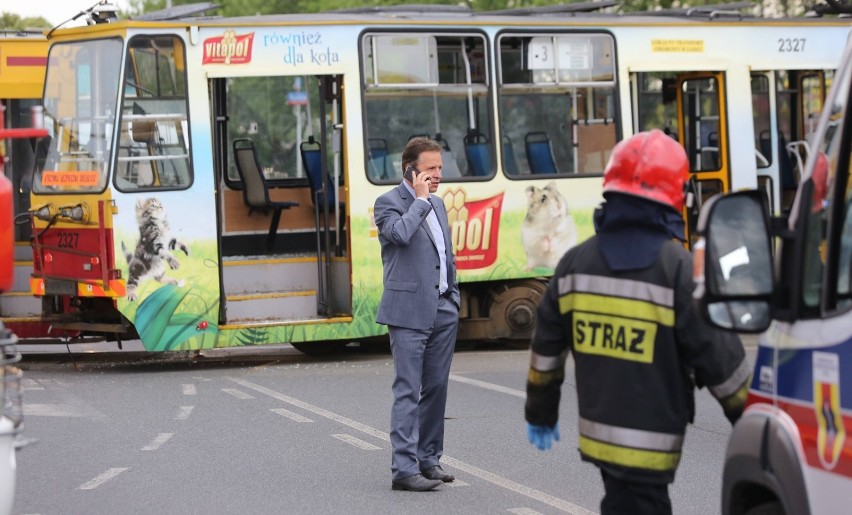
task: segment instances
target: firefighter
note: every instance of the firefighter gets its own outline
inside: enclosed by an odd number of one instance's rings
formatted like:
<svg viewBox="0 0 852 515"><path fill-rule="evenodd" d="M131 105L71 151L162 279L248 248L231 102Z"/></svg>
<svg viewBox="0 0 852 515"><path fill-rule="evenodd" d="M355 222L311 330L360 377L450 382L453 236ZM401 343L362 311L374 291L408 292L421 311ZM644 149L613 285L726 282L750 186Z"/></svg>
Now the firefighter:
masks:
<svg viewBox="0 0 852 515"><path fill-rule="evenodd" d="M657 130L635 134L615 146L603 176L604 203L594 213L596 235L568 251L560 261L538 308L537 326L532 341L525 410L529 442L545 451L559 438L558 411L566 357L571 352L574 358L579 412L579 448L582 459L600 468L605 490L600 509L602 514L671 514L668 486L673 481L680 457L687 423L694 419L694 387L707 386L732 424L741 416L751 372L738 336L714 329L702 319L692 303L692 257L684 247L684 223L681 215L689 173L688 158L679 143Z"/></svg>

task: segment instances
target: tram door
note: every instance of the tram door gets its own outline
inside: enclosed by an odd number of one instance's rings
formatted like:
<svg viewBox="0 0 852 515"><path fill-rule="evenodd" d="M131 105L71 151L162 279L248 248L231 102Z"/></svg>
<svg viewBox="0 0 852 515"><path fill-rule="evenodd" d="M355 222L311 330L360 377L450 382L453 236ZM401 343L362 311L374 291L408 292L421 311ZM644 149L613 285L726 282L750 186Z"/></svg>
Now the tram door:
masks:
<svg viewBox="0 0 852 515"><path fill-rule="evenodd" d="M708 72L697 72L678 75L676 83L678 130L678 139L685 149L690 163L691 181L695 202L692 208L686 208L686 216L688 236L691 245L700 205L712 196L729 190L728 138L727 134L724 75L720 73Z"/></svg>
<svg viewBox="0 0 852 515"><path fill-rule="evenodd" d="M351 313L351 287L346 225L343 155L343 131L341 98L342 76L237 76L211 79L215 165L220 185L218 193L220 238L221 284L220 322L227 324L251 323L264 321L326 319Z"/></svg>
<svg viewBox="0 0 852 515"><path fill-rule="evenodd" d="M725 120L724 77L722 73L710 72L638 72L631 75L631 85L634 102L634 124L636 132L658 129L681 142L687 153L693 178L692 185L698 201L685 211L688 234L693 234L701 202L714 194L729 189L727 146L727 130Z"/></svg>

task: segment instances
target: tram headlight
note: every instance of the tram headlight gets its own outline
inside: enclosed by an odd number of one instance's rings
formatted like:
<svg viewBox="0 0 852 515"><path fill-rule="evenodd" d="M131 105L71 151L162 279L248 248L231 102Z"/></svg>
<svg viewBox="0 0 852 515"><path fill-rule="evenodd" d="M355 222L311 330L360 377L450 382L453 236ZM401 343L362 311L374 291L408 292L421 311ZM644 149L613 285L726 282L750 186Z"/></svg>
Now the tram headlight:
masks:
<svg viewBox="0 0 852 515"><path fill-rule="evenodd" d="M80 222L88 222L88 211L87 204L75 204L77 205L61 206L59 209L59 216L70 219L70 220Z"/></svg>
<svg viewBox="0 0 852 515"><path fill-rule="evenodd" d="M53 213L55 210L54 206L50 203L41 206L37 208L31 209L30 212L33 216L41 220L45 221L49 221L53 218Z"/></svg>

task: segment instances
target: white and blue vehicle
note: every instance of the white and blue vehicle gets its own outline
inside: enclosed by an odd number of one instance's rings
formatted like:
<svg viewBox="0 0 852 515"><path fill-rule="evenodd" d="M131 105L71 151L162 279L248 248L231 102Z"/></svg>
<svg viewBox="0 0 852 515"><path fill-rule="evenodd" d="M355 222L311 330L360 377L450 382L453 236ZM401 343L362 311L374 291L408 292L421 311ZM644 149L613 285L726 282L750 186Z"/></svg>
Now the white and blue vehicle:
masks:
<svg viewBox="0 0 852 515"><path fill-rule="evenodd" d="M825 514L848 513L852 500L852 340L852 175L849 170L852 153L852 110L848 110L852 79L852 44L847 44L817 128L808 141L809 153L792 207L780 216L768 217L764 197L756 191L744 191L716 197L707 202L699 218L699 231L705 240L696 247L697 297L707 318L720 327L739 332L761 332L746 410L733 429L726 456L723 479L722 512L726 515L750 513Z"/></svg>

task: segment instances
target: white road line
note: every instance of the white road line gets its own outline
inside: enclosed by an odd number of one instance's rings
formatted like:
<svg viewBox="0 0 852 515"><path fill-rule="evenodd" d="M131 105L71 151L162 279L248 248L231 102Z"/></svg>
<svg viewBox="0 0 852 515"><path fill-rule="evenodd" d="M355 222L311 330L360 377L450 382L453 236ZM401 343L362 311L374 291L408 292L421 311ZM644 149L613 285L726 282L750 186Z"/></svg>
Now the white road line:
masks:
<svg viewBox="0 0 852 515"><path fill-rule="evenodd" d="M42 390L46 389L42 386L32 378L22 378L20 382L21 383L21 387L23 391L30 390Z"/></svg>
<svg viewBox="0 0 852 515"><path fill-rule="evenodd" d="M463 481L457 478L454 481L447 483L444 484L444 486L456 488L454 487L463 487L470 486L470 484Z"/></svg>
<svg viewBox="0 0 852 515"><path fill-rule="evenodd" d="M23 416L40 416L63 417L80 417L85 416L79 410L68 404L36 404L24 403L22 408Z"/></svg>
<svg viewBox="0 0 852 515"><path fill-rule="evenodd" d="M498 486L538 501L565 512L578 515L591 515L595 513L575 504L515 482L445 455L442 458L443 463L468 473ZM339 423L387 442L391 441L389 434L361 423L268 388L243 379L230 377L230 380L245 387Z"/></svg>
<svg viewBox="0 0 852 515"><path fill-rule="evenodd" d="M253 396L240 390L236 389L229 388L225 388L221 390L240 399L254 399Z"/></svg>
<svg viewBox="0 0 852 515"><path fill-rule="evenodd" d="M175 417L175 420L187 420L194 408L194 406L181 406L178 413Z"/></svg>
<svg viewBox="0 0 852 515"><path fill-rule="evenodd" d="M274 408L269 410L285 417L297 422L302 423L313 423L314 421L308 418L301 415L285 409L281 408Z"/></svg>
<svg viewBox="0 0 852 515"><path fill-rule="evenodd" d="M453 374L448 377L451 380L480 387L486 389L526 399L526 392L521 390L514 389L491 383Z"/></svg>
<svg viewBox="0 0 852 515"><path fill-rule="evenodd" d="M347 443L364 450L381 450L381 448L372 444L357 438L351 435L345 434L332 434L331 436L337 439Z"/></svg>
<svg viewBox="0 0 852 515"><path fill-rule="evenodd" d="M175 433L160 433L151 443L140 449L144 451L149 451L156 450L171 438Z"/></svg>
<svg viewBox="0 0 852 515"><path fill-rule="evenodd" d="M523 507L519 508L515 508L509 509L507 511L516 515L542 515L541 513L529 508Z"/></svg>
<svg viewBox="0 0 852 515"><path fill-rule="evenodd" d="M595 513L572 503L521 484L445 455L442 458L442 462L447 465L456 468L506 489L526 496L565 512L577 515L591 515Z"/></svg>
<svg viewBox="0 0 852 515"><path fill-rule="evenodd" d="M78 487L79 490L90 490L96 488L125 471L130 469L128 468L111 468L106 471Z"/></svg>
<svg viewBox="0 0 852 515"><path fill-rule="evenodd" d="M197 393L195 384L183 384L182 387L182 391L184 395L194 395Z"/></svg>

